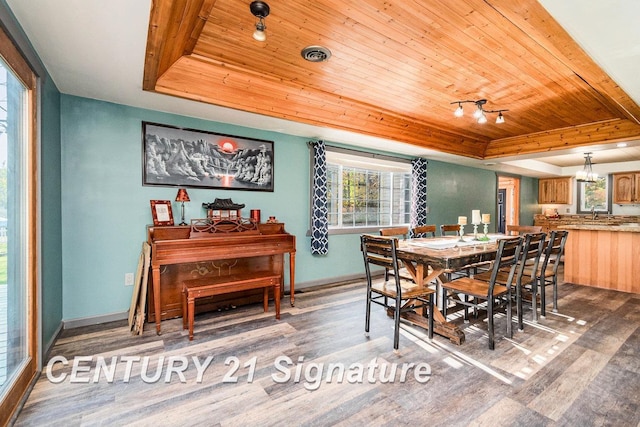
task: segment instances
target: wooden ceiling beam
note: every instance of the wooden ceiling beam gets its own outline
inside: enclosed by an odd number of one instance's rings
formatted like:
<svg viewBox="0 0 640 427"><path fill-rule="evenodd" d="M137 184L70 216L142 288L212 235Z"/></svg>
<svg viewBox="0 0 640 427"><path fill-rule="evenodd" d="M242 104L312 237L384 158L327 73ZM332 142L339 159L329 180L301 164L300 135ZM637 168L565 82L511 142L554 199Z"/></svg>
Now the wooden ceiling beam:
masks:
<svg viewBox="0 0 640 427"><path fill-rule="evenodd" d="M605 121L532 134L494 140L489 143L484 154L484 159L554 151L576 147L592 145L599 143L613 143L640 138L640 126L631 120L623 119L613 119Z"/></svg>
<svg viewBox="0 0 640 427"><path fill-rule="evenodd" d="M143 82L143 90L154 90L156 82L160 76L174 64L179 58L192 52L197 42L214 5L217 0L153 0L150 16L150 21L148 33Z"/></svg>

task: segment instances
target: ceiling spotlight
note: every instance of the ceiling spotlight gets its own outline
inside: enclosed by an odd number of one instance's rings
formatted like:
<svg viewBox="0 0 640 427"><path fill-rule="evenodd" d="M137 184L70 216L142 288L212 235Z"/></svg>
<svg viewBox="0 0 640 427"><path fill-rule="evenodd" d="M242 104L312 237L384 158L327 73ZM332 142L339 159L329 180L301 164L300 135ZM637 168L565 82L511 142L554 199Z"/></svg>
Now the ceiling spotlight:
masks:
<svg viewBox="0 0 640 427"><path fill-rule="evenodd" d="M458 103L458 108L455 110L454 115L456 117L462 117L464 113L463 108L461 104L462 103Z"/></svg>
<svg viewBox="0 0 640 427"><path fill-rule="evenodd" d="M474 113L473 115L480 123L480 119L483 115L483 106L486 102L485 98L480 100L476 101L475 101L477 108ZM485 121L486 123L486 119L485 117Z"/></svg>
<svg viewBox="0 0 640 427"><path fill-rule="evenodd" d="M265 31L266 29L265 18L269 15L270 11L269 5L265 2L261 1L253 1L250 5L250 11L258 20L255 25L255 30L253 34L253 38L258 41L262 42L266 40L266 35Z"/></svg>
<svg viewBox="0 0 640 427"><path fill-rule="evenodd" d="M454 112L454 117L462 117L464 114L462 104L465 103L473 103L476 105L476 109L473 114L473 116L479 124L483 124L487 122L486 113L498 113L496 120L496 124L501 124L505 122L502 112L510 111L506 109L496 110L485 110L483 106L487 103L487 99L481 99L479 100L463 100L459 101L451 102L451 104L458 104L458 106Z"/></svg>

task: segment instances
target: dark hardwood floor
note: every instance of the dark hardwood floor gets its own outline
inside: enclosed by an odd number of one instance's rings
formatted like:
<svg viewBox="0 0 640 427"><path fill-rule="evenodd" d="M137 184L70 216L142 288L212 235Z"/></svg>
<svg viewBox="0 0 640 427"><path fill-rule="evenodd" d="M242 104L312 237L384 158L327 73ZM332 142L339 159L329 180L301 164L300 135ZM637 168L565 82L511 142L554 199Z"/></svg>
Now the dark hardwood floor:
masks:
<svg viewBox="0 0 640 427"><path fill-rule="evenodd" d="M285 298L280 322L274 319L273 303L265 314L259 305L196 316L194 340L190 342L179 318L163 322L163 335L157 337L151 324L145 326L144 336L131 336L124 321L64 331L50 354L70 364L56 363L50 373L56 384L48 379L45 369L16 422L20 426L47 425L223 425L376 425L425 424L433 426L481 425L560 426L640 426L640 296L567 284L560 285L559 313L550 313L537 324L527 323L524 332L514 332L513 339L504 338L506 316L499 316L496 326L496 350L487 348L486 321L480 317L465 325L459 317L453 320L465 330L466 342L458 347L439 335L429 342L423 329L403 324L399 354L393 353L393 322L378 305L373 307L370 338L364 336L364 284L360 282L296 294L296 307L291 308ZM112 356L118 362L112 380L95 366L100 357L110 366ZM327 380L328 365L345 368L343 381ZM202 366L208 356L214 357L199 383L194 357ZM154 382L158 359L164 357L162 377ZM180 378L181 361L187 363L183 383ZM73 362L80 367L72 382ZM168 365L177 367L166 380ZM406 381L401 380L401 369L407 368ZM423 369L416 380L416 364ZM291 367L291 378L284 377ZM530 308L524 318L531 319ZM149 360L148 370L141 364ZM95 371L101 375L94 381Z"/></svg>

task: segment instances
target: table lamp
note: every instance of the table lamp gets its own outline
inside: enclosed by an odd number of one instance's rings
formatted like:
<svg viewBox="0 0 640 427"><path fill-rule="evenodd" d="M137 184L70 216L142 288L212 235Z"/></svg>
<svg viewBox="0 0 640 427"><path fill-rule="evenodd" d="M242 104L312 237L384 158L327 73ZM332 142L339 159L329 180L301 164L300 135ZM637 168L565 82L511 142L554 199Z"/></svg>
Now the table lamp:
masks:
<svg viewBox="0 0 640 427"><path fill-rule="evenodd" d="M175 201L180 202L181 202L181 210L182 222L178 225L183 226L188 224L185 221L185 212L184 203L190 201L190 199L186 189L182 188L181 187L178 191Z"/></svg>

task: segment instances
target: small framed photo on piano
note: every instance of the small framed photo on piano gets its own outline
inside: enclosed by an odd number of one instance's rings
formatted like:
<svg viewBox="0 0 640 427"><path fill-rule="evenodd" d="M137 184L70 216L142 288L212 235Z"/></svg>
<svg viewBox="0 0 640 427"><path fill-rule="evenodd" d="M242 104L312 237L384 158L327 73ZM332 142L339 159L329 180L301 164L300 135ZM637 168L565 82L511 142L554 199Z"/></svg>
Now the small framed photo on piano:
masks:
<svg viewBox="0 0 640 427"><path fill-rule="evenodd" d="M173 218L171 202L170 200L150 200L154 226L174 226L174 218Z"/></svg>

